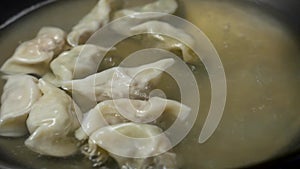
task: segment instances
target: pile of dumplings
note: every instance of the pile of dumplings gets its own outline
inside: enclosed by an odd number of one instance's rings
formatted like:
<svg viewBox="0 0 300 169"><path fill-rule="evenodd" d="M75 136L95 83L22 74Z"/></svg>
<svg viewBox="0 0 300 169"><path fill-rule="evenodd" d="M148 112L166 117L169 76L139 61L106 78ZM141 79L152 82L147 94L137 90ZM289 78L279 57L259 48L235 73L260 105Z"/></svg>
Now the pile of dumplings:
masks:
<svg viewBox="0 0 300 169"><path fill-rule="evenodd" d="M64 157L73 155L77 153L81 153L91 160L94 167L105 165L109 158L114 159L122 169L177 169L176 156L172 151L164 152L171 144L169 139L163 132L164 127L159 125L163 120L167 127L172 125L169 119L176 118L179 113L189 114L190 108L178 102L158 97L148 97L153 81L157 81L164 71L176 62L171 58L136 67L115 67L95 73L99 62L99 54L106 53L110 49L90 44L85 44L89 37L99 29L113 20L123 16L132 15L131 19L114 27L114 31L121 34L125 34L124 30L125 26L136 33L146 30L152 30L159 29L180 35L192 44L193 38L169 24L157 21L155 17L135 20L134 14L145 12L157 12L173 14L178 6L176 0L158 0L152 3L122 10L122 2L114 0L99 0L96 6L72 28L71 32L67 34L59 28L53 27L43 27L34 39L23 43L18 47L12 57L7 60L1 67L1 71L6 74L3 78L7 80L1 98L0 135L7 137L21 137L28 136L24 144L31 150L42 155L58 157ZM194 61L189 52L189 48L176 41L162 37L157 39L162 46L169 50L175 49L182 51L182 59L186 62ZM112 133L117 132L129 137L140 138L152 138L143 145L137 144L129 144ZM124 157L109 151L117 148L121 153L129 155ZM140 110L132 109L128 104L129 102ZM139 155L146 158L130 158ZM94 96L88 89L94 89ZM134 76L136 72L141 72L138 76ZM153 136L162 135L159 139ZM153 122L153 117L159 117ZM76 75L74 73L76 64Z"/></svg>

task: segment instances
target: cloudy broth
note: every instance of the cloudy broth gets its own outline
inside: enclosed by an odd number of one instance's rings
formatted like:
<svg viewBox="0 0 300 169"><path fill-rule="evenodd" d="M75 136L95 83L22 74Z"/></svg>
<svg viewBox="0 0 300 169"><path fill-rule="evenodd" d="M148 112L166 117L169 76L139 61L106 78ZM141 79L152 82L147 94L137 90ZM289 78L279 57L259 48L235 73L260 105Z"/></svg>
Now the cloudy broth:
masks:
<svg viewBox="0 0 300 169"><path fill-rule="evenodd" d="M299 112L300 108L300 52L299 43L287 26L268 13L251 4L233 1L209 0L181 0L179 9L176 14L183 17L197 26L209 37L220 55L226 74L228 89L227 101L223 117L216 131L209 140L202 144L198 144L198 138L209 109L211 96L209 78L205 69L200 61L195 65L194 74L198 83L201 98L200 109L196 123L186 138L174 148L181 168L190 169L229 168L244 166L267 160L289 149L293 146L299 132L300 124ZM27 15L0 32L0 38L1 64L13 53L14 49L23 41L33 38L42 26L56 26L69 31L73 25L93 7L97 1L93 0L86 1L80 0L65 0L45 6ZM79 155L63 159L43 157L28 150L24 145L24 138L14 139L0 138L1 157L6 157L11 165L23 166L20 168L47 168L74 169L91 168L90 162ZM124 58L133 51L143 47L128 40L117 45L118 52L110 54ZM172 99L179 100L178 87L167 85L175 81L167 75L159 87L164 90L167 96ZM142 2L136 0L132 1L126 0L128 6ZM106 68L111 66L101 65ZM5 81L1 81L2 86Z"/></svg>

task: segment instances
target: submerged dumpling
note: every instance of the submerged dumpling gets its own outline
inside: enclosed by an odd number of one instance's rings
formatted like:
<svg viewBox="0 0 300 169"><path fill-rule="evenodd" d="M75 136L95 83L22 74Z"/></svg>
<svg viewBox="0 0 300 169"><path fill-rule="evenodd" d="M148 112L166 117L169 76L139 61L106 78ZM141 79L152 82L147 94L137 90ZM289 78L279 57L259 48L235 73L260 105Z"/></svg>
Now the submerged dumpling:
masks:
<svg viewBox="0 0 300 169"><path fill-rule="evenodd" d="M181 50L182 56L184 61L190 63L194 61L198 58L196 55L192 54L188 45L191 47L195 44L194 39L188 34L184 31L173 26L167 23L159 21L149 21L131 28L130 31L133 33L151 33L153 38L155 38L158 42L157 47L164 48L172 51L175 50ZM165 37L161 35L166 35L170 37Z"/></svg>
<svg viewBox="0 0 300 169"><path fill-rule="evenodd" d="M43 96L34 104L27 120L27 126L30 133L30 137L25 141L25 145L30 149L35 152L45 155L60 157L71 155L77 151L77 141L73 135L75 130L80 126L81 117L82 115L79 109L70 97L61 90L44 81L40 79L38 84L41 90L42 90Z"/></svg>
<svg viewBox="0 0 300 169"><path fill-rule="evenodd" d="M152 81L159 78L163 71L174 64L175 60L170 58L162 60L149 64L144 65L137 67L115 67L96 74L80 80L75 80L63 83L63 88L67 90L72 91L72 95L74 99L79 105L83 111L88 110L92 108L99 102L106 100L131 97L132 98L148 98L147 93L151 85Z"/></svg>
<svg viewBox="0 0 300 169"><path fill-rule="evenodd" d="M59 85L63 81L69 81L75 79L79 79L84 78L96 72L97 72L98 64L100 63L101 59L101 55L99 54L104 53L108 50L101 47L93 45L87 44L88 45L84 45L75 47L69 51L64 52L51 62L50 67L53 74L52 73L46 74L43 78L53 83Z"/></svg>
<svg viewBox="0 0 300 169"><path fill-rule="evenodd" d="M176 101L170 100L165 99L157 97L152 97L148 101L125 99L127 98L121 99L109 100L101 102L94 108L89 111L85 116L81 125L81 128L76 131L76 138L80 140L84 140L88 138L93 132L99 129L108 125L113 125L121 123L130 122L130 121L140 123L151 123L159 125L158 123L164 123L165 128L169 127L174 120L178 118L183 122L192 109Z"/></svg>
<svg viewBox="0 0 300 169"><path fill-rule="evenodd" d="M145 12L156 12L172 14L175 12L178 7L176 0L158 0L154 2L147 4L143 6L133 7L134 8L123 9L118 11L114 14L115 18L118 18L123 16L132 15L134 16L135 14Z"/></svg>
<svg viewBox="0 0 300 169"><path fill-rule="evenodd" d="M125 167L139 169L143 169L148 167L152 167L156 168L160 167L170 169L176 169L176 155L166 152L171 148L171 144L168 138L164 135L162 130L158 127L153 125L146 124L130 123L123 123L102 128L96 131L90 136L89 141L89 151L94 153L93 149L99 147L103 149L109 153L109 155L115 159L121 168Z"/></svg>
<svg viewBox="0 0 300 169"><path fill-rule="evenodd" d="M62 51L65 45L65 32L59 28L51 27L43 27L38 33L36 38L32 40L23 43L17 48L15 52L11 58L7 60L1 68L1 71L8 73L29 73L36 74L41 76L45 74L49 69L49 64L52 59Z"/></svg>
<svg viewBox="0 0 300 169"><path fill-rule="evenodd" d="M99 0L98 4L93 8L91 12L87 14L84 18L80 20L78 24L72 28L72 31L68 34L67 39L68 43L72 46L77 46L77 45L85 43L91 35L104 25L108 23L110 19L110 15L112 8L111 6L113 2L112 1L114 0Z"/></svg>
<svg viewBox="0 0 300 169"><path fill-rule="evenodd" d="M38 81L37 79L31 76L27 75L12 75L7 77L6 75L7 81L4 87L3 92L1 99L1 103L0 126L0 136L17 137L26 135L28 132L26 125L26 120L31 109L33 104L41 97L41 92L37 85Z"/></svg>

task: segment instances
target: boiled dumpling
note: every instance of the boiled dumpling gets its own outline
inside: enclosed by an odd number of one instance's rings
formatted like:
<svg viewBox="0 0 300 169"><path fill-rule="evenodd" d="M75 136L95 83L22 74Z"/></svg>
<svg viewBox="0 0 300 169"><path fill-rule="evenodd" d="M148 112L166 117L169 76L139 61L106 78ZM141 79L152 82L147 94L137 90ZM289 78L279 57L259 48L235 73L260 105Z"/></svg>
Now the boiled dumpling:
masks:
<svg viewBox="0 0 300 169"><path fill-rule="evenodd" d="M120 124L109 126L99 129L92 134L89 139L89 151L94 152L92 149L99 147L107 151L111 157L112 157L116 160L120 167L120 168L125 167L137 169L144 169L148 167L174 169L176 168L176 155L166 152L171 148L171 144L169 139L164 135L162 130L158 127L153 125L146 124L130 123L124 123Z"/></svg>
<svg viewBox="0 0 300 169"><path fill-rule="evenodd" d="M99 0L98 4L93 8L91 12L87 14L84 18L80 20L78 24L72 28L72 30L68 35L67 39L68 43L72 46L77 46L77 45L85 43L91 35L104 25L108 23L110 19L110 12L111 14L113 0Z"/></svg>
<svg viewBox="0 0 300 169"><path fill-rule="evenodd" d="M143 6L133 7L134 8L123 9L118 11L114 14L115 18L118 18L123 16L132 15L134 18L134 15L138 13L149 12L155 12L172 14L175 12L178 7L178 5L176 1L174 0L158 0L154 2L147 4Z"/></svg>
<svg viewBox="0 0 300 169"><path fill-rule="evenodd" d="M132 8L124 9L117 11L114 15L114 20L115 20L122 17L123 18L111 23L110 25L113 30L120 34L128 36L133 36L130 32L130 28L138 25L147 21L154 20L161 18L167 15L168 14L172 14L177 10L178 6L177 2L174 0L157 0L156 2L150 3L143 6L134 7ZM126 16L128 17L124 17L122 16Z"/></svg>
<svg viewBox="0 0 300 169"><path fill-rule="evenodd" d="M37 85L38 81L37 79L31 76L27 75L12 75L7 77L6 75L7 81L4 87L3 92L1 99L1 104L2 104L1 108L0 123L0 135L2 136L15 137L27 135L28 131L26 125L26 120L31 109L33 104L41 97L41 92Z"/></svg>
<svg viewBox="0 0 300 169"><path fill-rule="evenodd" d="M72 92L73 99L79 104L80 108L84 111L88 110L92 108L99 102L106 100L131 97L132 98L148 98L147 93L150 87L152 81L159 78L163 71L174 64L175 60L170 58L162 60L149 64L144 65L137 67L115 67L96 74L80 80L75 80L63 83L63 88Z"/></svg>
<svg viewBox="0 0 300 169"><path fill-rule="evenodd" d="M173 121L177 118L183 122L190 112L191 110L190 108L176 101L170 100L165 99L157 97L151 97L148 101L125 99L127 98L121 99L109 100L101 102L94 108L89 111L85 116L81 125L81 128L76 131L76 138L80 140L84 140L88 138L95 130L99 129L108 125L113 125L121 123L129 122L129 121L141 123L150 123L154 124L163 122L168 128Z"/></svg>
<svg viewBox="0 0 300 169"><path fill-rule="evenodd" d="M49 64L52 59L62 51L65 45L65 32L59 28L51 27L43 27L39 32L36 38L32 40L22 43L16 50L12 57L5 62L1 69L1 71L8 73L29 73L36 74L41 76L45 74L49 69Z"/></svg>
<svg viewBox="0 0 300 169"><path fill-rule="evenodd" d="M109 50L93 45L86 44L88 45L84 45L76 47L75 46L72 50L63 53L50 64L51 69L56 76L60 79L64 81L66 81L74 79L79 79L84 78L96 72L97 72L98 65L100 62L101 57L100 53L104 53L108 51Z"/></svg>
<svg viewBox="0 0 300 169"><path fill-rule="evenodd" d="M128 122L130 121L128 120L121 115L120 114L116 109L114 105L114 101L112 100L108 100L102 102L95 106L95 107L85 114L80 128L76 131L75 135L78 140L83 141L87 139L94 131L105 126L110 125Z"/></svg>
<svg viewBox="0 0 300 169"><path fill-rule="evenodd" d="M84 45L75 47L69 51L64 52L51 62L50 66L52 73L47 74L42 78L45 79L57 85L58 87L62 81L67 81L75 79L79 79L84 78L88 76L97 72L98 64L101 60L100 54L103 53L103 54L108 50L94 45L86 44L88 45Z"/></svg>
<svg viewBox="0 0 300 169"><path fill-rule="evenodd" d="M30 149L35 152L45 155L60 157L62 157L74 154L77 150L77 142L74 136L74 132L80 125L81 118L82 115L79 109L70 97L61 90L44 81L40 79L38 84L41 90L42 90L43 96L34 104L27 120L27 126L30 133L30 137L25 141L25 145Z"/></svg>
<svg viewBox="0 0 300 169"><path fill-rule="evenodd" d="M190 63L194 62L198 57L194 54L192 54L189 47L193 47L195 42L193 38L188 34L182 30L175 27L167 23L159 21L149 21L147 22L146 22L131 28L130 31L135 34L143 33L148 32L146 33L151 33L153 38L155 38L158 42L157 47L164 48L172 51L177 49L181 50L182 56L184 61ZM167 35L171 37L172 38L161 36L163 35Z"/></svg>

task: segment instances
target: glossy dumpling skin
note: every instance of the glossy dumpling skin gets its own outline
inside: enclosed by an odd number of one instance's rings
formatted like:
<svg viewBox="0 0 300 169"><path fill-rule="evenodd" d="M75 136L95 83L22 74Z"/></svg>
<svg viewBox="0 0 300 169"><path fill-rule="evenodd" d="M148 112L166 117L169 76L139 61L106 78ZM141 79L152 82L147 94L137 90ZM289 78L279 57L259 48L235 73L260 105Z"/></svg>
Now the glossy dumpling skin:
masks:
<svg viewBox="0 0 300 169"><path fill-rule="evenodd" d="M137 67L115 67L87 77L83 79L64 82L62 86L63 88L72 92L75 102L79 104L80 108L84 111L93 108L96 104L96 102L100 102L106 100L116 99L121 98L127 98L131 95L131 98L147 98L147 91L150 87L151 81L158 80L163 71L175 63L174 59L170 58Z"/></svg>
<svg viewBox="0 0 300 169"><path fill-rule="evenodd" d="M174 119L179 118L180 121L185 121L185 117L187 117L192 109L176 101L161 98L157 97L152 97L147 101L127 99L125 98L121 99L111 100L104 101L100 103L88 112L86 113L82 123L81 124L81 128L77 130L75 135L78 140L85 140L96 130L109 125L113 125L127 122L148 123L155 124L163 122L163 124L169 127L172 123Z"/></svg>
<svg viewBox="0 0 300 169"><path fill-rule="evenodd" d="M109 155L115 159L121 168L126 167L139 169L143 169L148 167L152 167L156 168L160 167L172 169L176 169L176 158L175 154L171 155L172 154L167 152L171 146L170 140L164 135L162 130L158 127L153 125L146 124L132 123L123 123L102 128L96 131L90 136L89 140L89 144L91 148L96 146L100 147L105 150L108 151Z"/></svg>
<svg viewBox="0 0 300 169"><path fill-rule="evenodd" d="M104 25L108 23L110 18L109 16L111 11L111 4L113 0L99 0L96 6L92 9L90 13L88 13L85 17L80 20L78 24L73 27L71 32L68 34L67 39L68 43L72 46L76 46L85 43L89 37Z"/></svg>
<svg viewBox="0 0 300 169"><path fill-rule="evenodd" d="M1 71L12 74L15 73L29 73L36 74L41 76L45 74L49 69L49 65L50 61L62 51L65 45L65 32L59 28L51 27L43 27L38 33L35 39L22 43L16 50L12 57L6 61L2 67L1 66Z"/></svg>
<svg viewBox="0 0 300 169"><path fill-rule="evenodd" d="M188 45L192 48L195 44L194 39L188 34L184 31L180 29L176 28L168 23L163 22L159 21L149 21L130 28L131 33L142 33L147 32L152 33L154 38L156 38L157 42L157 46L163 48L173 51L177 49L181 51L183 59L185 62L192 63L198 58L196 55L192 54ZM170 39L172 38L161 36L163 35L167 35L176 39ZM152 32L157 32L160 34L154 33Z"/></svg>
<svg viewBox="0 0 300 169"><path fill-rule="evenodd" d="M98 64L100 63L101 59L100 55L102 52L104 57L104 53L108 51L108 50L101 47L89 44L85 45L77 46L73 48L69 51L64 52L61 54L51 62L50 66L51 70L51 73L46 74L43 78L58 86L60 86L61 82L65 81L69 81L75 79L79 79L84 78L97 72Z"/></svg>
<svg viewBox="0 0 300 169"><path fill-rule="evenodd" d="M25 141L25 145L30 149L35 152L45 155L60 157L68 156L73 154L77 151L76 140L74 136L74 131L79 127L82 116L81 112L77 106L70 97L61 90L46 82L40 79L38 84L41 90L42 90L43 96L34 104L27 120L27 126L30 133L30 137Z"/></svg>
<svg viewBox="0 0 300 169"><path fill-rule="evenodd" d="M37 84L38 80L34 77L27 75L12 75L10 76L6 76L7 81L4 87L3 92L1 99L1 103L0 126L0 136L14 137L25 136L28 132L26 125L26 120L31 109L33 105L41 96L41 92Z"/></svg>

